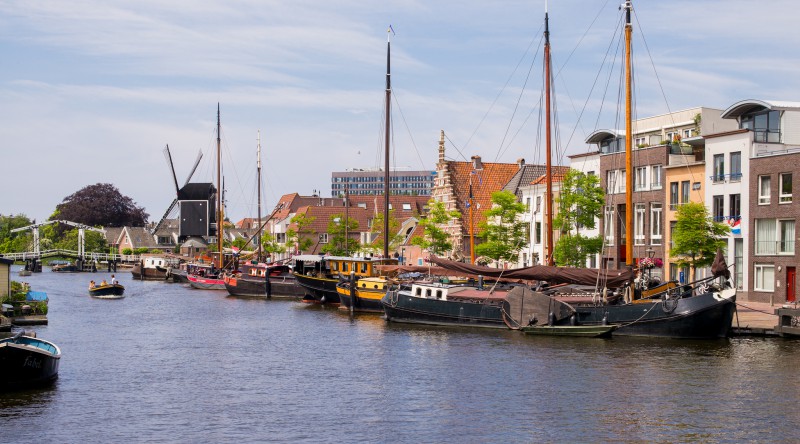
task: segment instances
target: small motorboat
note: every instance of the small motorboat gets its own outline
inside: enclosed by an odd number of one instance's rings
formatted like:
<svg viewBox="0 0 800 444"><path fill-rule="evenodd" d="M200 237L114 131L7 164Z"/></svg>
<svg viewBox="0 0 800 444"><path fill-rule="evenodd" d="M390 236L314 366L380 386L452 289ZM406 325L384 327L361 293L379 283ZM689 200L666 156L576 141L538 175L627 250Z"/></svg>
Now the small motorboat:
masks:
<svg viewBox="0 0 800 444"><path fill-rule="evenodd" d="M51 342L36 338L34 333L28 333L21 331L11 337L0 340L0 391L7 391L45 385L57 379L61 352L60 348Z"/></svg>
<svg viewBox="0 0 800 444"><path fill-rule="evenodd" d="M97 298L106 299L118 299L124 297L124 287L120 284L108 284L104 285L99 285L88 289L90 296Z"/></svg>
<svg viewBox="0 0 800 444"><path fill-rule="evenodd" d="M519 328L523 333L533 335L562 336L585 337L610 337L612 333L617 327L617 325L532 325Z"/></svg>

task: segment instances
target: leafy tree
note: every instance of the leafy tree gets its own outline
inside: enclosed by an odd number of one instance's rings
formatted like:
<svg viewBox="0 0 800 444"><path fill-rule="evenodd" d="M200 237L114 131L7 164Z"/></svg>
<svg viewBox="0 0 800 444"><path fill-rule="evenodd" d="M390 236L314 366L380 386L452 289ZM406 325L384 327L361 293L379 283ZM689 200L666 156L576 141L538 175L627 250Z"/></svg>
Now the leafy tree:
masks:
<svg viewBox="0 0 800 444"><path fill-rule="evenodd" d="M329 253L334 256L344 256L348 254L352 254L358 251L360 247L358 240L345 236L346 232L353 233L358 229L359 225L355 219L351 218L345 218L343 214L331 215L327 229L329 238L327 243L321 249L322 252Z"/></svg>
<svg viewBox="0 0 800 444"><path fill-rule="evenodd" d="M84 248L86 252L96 252L100 253L108 251L108 244L102 233L86 230L84 233ZM57 249L76 251L78 250L78 244L79 228L74 228L65 232L64 235L54 242L53 247Z"/></svg>
<svg viewBox="0 0 800 444"><path fill-rule="evenodd" d="M297 250L301 253L310 249L313 244L314 246L314 232L310 227L317 218L303 213L298 213L290 221L296 228L291 227L287 229L287 244L293 244L297 246Z"/></svg>
<svg viewBox="0 0 800 444"><path fill-rule="evenodd" d="M446 210L444 202L432 199L427 202L428 210L427 215L421 218L419 224L423 229L423 237L416 237L411 240L412 245L416 245L431 252L436 255L440 255L451 250L453 247L448 234L441 226L447 224L450 220L461 218L461 213L456 210Z"/></svg>
<svg viewBox="0 0 800 444"><path fill-rule="evenodd" d="M712 264L718 248L722 248L727 244L723 237L729 233L729 228L726 224L713 221L710 216L707 208L703 203L691 202L679 206L676 213L676 224L672 236L673 246L670 252L670 257L680 266L690 266L692 270L693 280L698 267L705 267Z"/></svg>
<svg viewBox="0 0 800 444"><path fill-rule="evenodd" d="M376 235L375 240L363 248L373 252L378 252L382 253L384 248L384 237L383 233L384 225L384 217L383 213L378 213L373 219L370 233ZM394 216L394 211L392 208L389 212L389 233L397 233L391 236L390 235L389 247L389 251L395 250L400 244L403 241L404 237L401 233L398 233L400 227L400 223Z"/></svg>
<svg viewBox="0 0 800 444"><path fill-rule="evenodd" d="M22 214L17 215L0 215L0 253L4 253L32 251L30 244L32 241L32 234L28 231L11 233L11 230L34 224L28 217Z"/></svg>
<svg viewBox="0 0 800 444"><path fill-rule="evenodd" d="M56 214L51 219L61 219L93 226L121 227L126 226L145 226L149 216L142 207L137 207L131 198L122 195L113 184L98 184L90 185L66 197L56 208Z"/></svg>
<svg viewBox="0 0 800 444"><path fill-rule="evenodd" d="M491 198L492 208L485 212L486 221L481 223L479 236L486 240L475 247L476 254L498 260L513 260L517 258L517 253L522 247L527 237L526 224L522 222L520 216L525 210L525 205L517 201L516 195L509 191L493 192Z"/></svg>
<svg viewBox="0 0 800 444"><path fill-rule="evenodd" d="M600 253L602 246L602 236L588 237L579 233L579 227L594 229L596 218L600 217L604 203L604 193L598 176L587 174L571 168L565 175L561 183L560 194L556 200L558 208L558 214L554 215L553 222L554 230L558 230L560 234L559 238L554 247L554 261L560 266L584 267L588 255Z"/></svg>

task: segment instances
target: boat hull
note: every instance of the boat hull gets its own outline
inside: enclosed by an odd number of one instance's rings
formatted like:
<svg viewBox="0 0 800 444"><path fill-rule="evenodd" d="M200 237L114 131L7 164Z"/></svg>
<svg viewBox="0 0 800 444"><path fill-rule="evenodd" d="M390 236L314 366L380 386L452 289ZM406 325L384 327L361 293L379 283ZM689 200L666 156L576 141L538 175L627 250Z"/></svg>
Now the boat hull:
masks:
<svg viewBox="0 0 800 444"><path fill-rule="evenodd" d="M169 282L178 283L189 283L188 276L186 270L176 269L169 269L166 276L166 280Z"/></svg>
<svg viewBox="0 0 800 444"><path fill-rule="evenodd" d="M110 285L98 286L94 288L89 288L89 295L96 298L107 299L118 299L124 297L124 286L117 284Z"/></svg>
<svg viewBox="0 0 800 444"><path fill-rule="evenodd" d="M520 328L523 333L533 335L556 336L587 337L610 337L617 326L613 325L607 326L600 325L556 326L541 325L543 326L528 326Z"/></svg>
<svg viewBox="0 0 800 444"><path fill-rule="evenodd" d="M592 307L588 306L575 306L578 325L602 325L604 321L610 325L618 325L613 335L695 339L725 338L729 334L735 309L736 294L734 289L726 289L719 292L708 292L698 295L664 302L660 301Z"/></svg>
<svg viewBox="0 0 800 444"><path fill-rule="evenodd" d="M321 277L315 277L299 274L295 274L296 282L303 288L304 292L303 301L311 303L315 303L336 304L340 303L339 295L337 291L337 287L338 279L333 279Z"/></svg>
<svg viewBox="0 0 800 444"><path fill-rule="evenodd" d="M230 295L245 297L262 298L267 298L265 282L264 278L239 277L225 279L225 287ZM305 294L304 288L297 284L296 279L291 276L283 276L279 277L270 277L270 296L274 298L301 299Z"/></svg>
<svg viewBox="0 0 800 444"><path fill-rule="evenodd" d="M165 268L157 268L143 267L139 264L135 264L131 270L132 276L134 280L166 280L168 270Z"/></svg>
<svg viewBox="0 0 800 444"><path fill-rule="evenodd" d="M212 290L226 290L225 283L223 279L219 278L209 278L196 276L192 275L187 276L190 286L197 289Z"/></svg>
<svg viewBox="0 0 800 444"><path fill-rule="evenodd" d="M390 291L381 299L387 321L396 322L434 325L479 327L508 329L502 317L502 306L495 304L490 304L479 302L430 299L416 297L396 291Z"/></svg>
<svg viewBox="0 0 800 444"><path fill-rule="evenodd" d="M52 347L54 351L49 351L39 348L16 343L10 338L0 342L0 391L7 391L41 386L49 384L57 379L60 359L60 351L51 343L33 338L21 337L19 341L25 343L45 343Z"/></svg>

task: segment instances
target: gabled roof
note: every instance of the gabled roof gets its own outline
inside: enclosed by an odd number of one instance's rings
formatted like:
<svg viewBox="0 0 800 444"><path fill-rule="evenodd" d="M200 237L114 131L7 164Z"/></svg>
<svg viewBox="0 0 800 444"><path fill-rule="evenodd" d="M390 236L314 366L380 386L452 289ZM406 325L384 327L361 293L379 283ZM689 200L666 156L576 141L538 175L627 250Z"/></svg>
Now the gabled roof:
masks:
<svg viewBox="0 0 800 444"><path fill-rule="evenodd" d="M179 228L178 225L178 219L176 218L174 219L164 219L159 226L157 231L154 233L158 236L171 236L177 233Z"/></svg>
<svg viewBox="0 0 800 444"><path fill-rule="evenodd" d="M569 167L559 166L552 166L552 172L553 176L552 180L554 183L558 182L562 182L566 174L570 169ZM531 182L532 185L546 184L546 175L542 175Z"/></svg>
<svg viewBox="0 0 800 444"><path fill-rule="evenodd" d="M800 110L800 102L780 101L769 101L750 99L746 99L738 102L730 106L721 114L721 118L728 119L735 119L745 114L766 110Z"/></svg>
<svg viewBox="0 0 800 444"><path fill-rule="evenodd" d="M110 244L117 244L120 236L124 228L125 227L106 227L104 237L105 235L106 241Z"/></svg>
<svg viewBox="0 0 800 444"><path fill-rule="evenodd" d="M158 245L153 235L144 227L124 227L119 237L121 239L126 233L133 249L140 248L161 248L162 246Z"/></svg>
<svg viewBox="0 0 800 444"><path fill-rule="evenodd" d="M518 164L496 163L482 163L483 170L473 170L473 162L466 162L448 161L448 167L451 173L451 182L457 207L462 214L462 226L469 227L469 209L468 205L470 186L470 179L472 183L473 199L474 204L473 213L474 226L476 230L480 223L485 220L484 212L491 207L491 193L502 190L520 168Z"/></svg>
<svg viewBox="0 0 800 444"><path fill-rule="evenodd" d="M519 187L529 184L536 178L546 173L546 165L522 165L514 175L503 188L503 190L509 191L520 197Z"/></svg>

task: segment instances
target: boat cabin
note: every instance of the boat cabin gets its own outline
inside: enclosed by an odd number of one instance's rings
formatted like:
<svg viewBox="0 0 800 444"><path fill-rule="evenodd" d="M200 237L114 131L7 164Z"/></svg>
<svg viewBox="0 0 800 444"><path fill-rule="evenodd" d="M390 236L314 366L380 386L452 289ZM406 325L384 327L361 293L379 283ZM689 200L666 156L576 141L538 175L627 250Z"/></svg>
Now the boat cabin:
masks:
<svg viewBox="0 0 800 444"><path fill-rule="evenodd" d="M385 258L385 259L362 257L344 257L312 255L300 255L294 257L295 265L295 273L310 276L336 278L344 276L349 276L352 271L357 278L376 276L380 274L377 268L378 265L398 265L398 259L394 258Z"/></svg>

